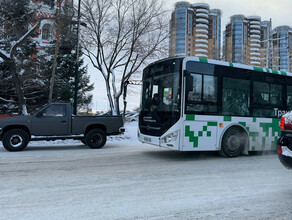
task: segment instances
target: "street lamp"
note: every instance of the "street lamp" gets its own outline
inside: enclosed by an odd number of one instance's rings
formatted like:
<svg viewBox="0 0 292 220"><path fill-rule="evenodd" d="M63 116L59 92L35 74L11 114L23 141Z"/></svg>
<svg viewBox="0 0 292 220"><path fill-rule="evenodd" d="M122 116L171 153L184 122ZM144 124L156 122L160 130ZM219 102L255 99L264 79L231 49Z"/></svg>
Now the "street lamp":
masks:
<svg viewBox="0 0 292 220"><path fill-rule="evenodd" d="M79 47L80 29L80 19L81 15L80 11L81 7L81 0L78 0L78 15L77 32L77 45L76 54L75 71L75 84L74 97L73 110L73 114L76 115L77 115L77 97L78 93L79 75L79 70L78 66L79 56Z"/></svg>

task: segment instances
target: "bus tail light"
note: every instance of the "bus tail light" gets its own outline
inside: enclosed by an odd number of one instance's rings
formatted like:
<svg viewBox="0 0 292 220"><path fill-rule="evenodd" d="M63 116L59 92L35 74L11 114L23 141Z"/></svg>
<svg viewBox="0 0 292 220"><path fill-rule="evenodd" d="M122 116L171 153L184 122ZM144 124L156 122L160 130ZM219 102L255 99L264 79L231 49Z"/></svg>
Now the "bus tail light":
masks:
<svg viewBox="0 0 292 220"><path fill-rule="evenodd" d="M285 119L286 118L282 117L280 123L280 129L284 130L285 123Z"/></svg>

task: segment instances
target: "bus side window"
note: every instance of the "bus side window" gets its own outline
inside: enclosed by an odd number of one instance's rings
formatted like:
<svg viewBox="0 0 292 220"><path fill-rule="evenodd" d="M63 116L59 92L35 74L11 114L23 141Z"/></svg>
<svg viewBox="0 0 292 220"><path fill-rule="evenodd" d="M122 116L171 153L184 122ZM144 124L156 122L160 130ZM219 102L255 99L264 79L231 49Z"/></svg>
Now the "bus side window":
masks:
<svg viewBox="0 0 292 220"><path fill-rule="evenodd" d="M236 79L230 78L225 78L224 77L223 82L222 111L223 115L232 115L245 116L249 116L250 113L249 108L250 110L250 92L249 81L247 80Z"/></svg>
<svg viewBox="0 0 292 220"><path fill-rule="evenodd" d="M207 102L217 102L217 77L213 76L204 75L203 92L203 100Z"/></svg>
<svg viewBox="0 0 292 220"><path fill-rule="evenodd" d="M191 101L200 101L198 102L202 101L202 75L196 74L192 74L193 80L193 87L192 91L189 92L188 96L188 100Z"/></svg>
<svg viewBox="0 0 292 220"><path fill-rule="evenodd" d="M287 107L288 109L286 110L292 110L292 86L287 86Z"/></svg>
<svg viewBox="0 0 292 220"><path fill-rule="evenodd" d="M259 82L254 82L253 86L254 90L253 99L254 99L254 103L263 104L268 104L269 102L269 83Z"/></svg>
<svg viewBox="0 0 292 220"><path fill-rule="evenodd" d="M282 86L280 85L274 84L270 84L270 104L276 104L278 105L282 103L281 97L282 91Z"/></svg>
<svg viewBox="0 0 292 220"><path fill-rule="evenodd" d="M281 105L282 103L281 97L282 91L282 87L281 85L265 83L266 82L254 82L254 103L260 104L264 104Z"/></svg>

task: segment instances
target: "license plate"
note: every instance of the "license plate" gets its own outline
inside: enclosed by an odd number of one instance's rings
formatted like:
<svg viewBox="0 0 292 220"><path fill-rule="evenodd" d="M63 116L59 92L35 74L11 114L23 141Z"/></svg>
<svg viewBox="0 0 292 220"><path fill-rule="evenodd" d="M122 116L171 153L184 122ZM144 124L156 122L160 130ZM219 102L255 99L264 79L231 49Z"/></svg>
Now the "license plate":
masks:
<svg viewBox="0 0 292 220"><path fill-rule="evenodd" d="M151 142L151 138L147 137L144 137L144 141Z"/></svg>

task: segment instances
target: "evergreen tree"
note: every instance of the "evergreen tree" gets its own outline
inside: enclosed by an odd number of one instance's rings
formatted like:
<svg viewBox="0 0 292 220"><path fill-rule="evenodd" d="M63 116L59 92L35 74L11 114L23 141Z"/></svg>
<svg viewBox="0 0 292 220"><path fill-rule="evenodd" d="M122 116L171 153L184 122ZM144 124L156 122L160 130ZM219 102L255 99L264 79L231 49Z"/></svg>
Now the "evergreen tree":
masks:
<svg viewBox="0 0 292 220"><path fill-rule="evenodd" d="M49 0L43 0L41 5L37 5L31 0L2 0L0 3L0 29L0 112L7 111L7 106L13 108L18 107L20 113L25 114L27 105L28 112L32 112L37 108L47 103L52 69L52 58L55 50L53 41L46 47L40 46L33 38L37 32L35 31L29 34L21 44L17 45L16 49L12 56L9 54L14 43L23 37L32 26L38 21L35 15L36 11L44 6L48 8L47 3L49 6L49 10L54 11L55 1ZM54 92L55 101L64 102L72 101L74 94L74 79L76 55L73 51L76 45L76 35L72 28L73 9L71 4L62 9L62 26L60 52L58 60L56 79L56 86ZM80 72L79 76L80 84L78 100L79 108L89 105L93 96L87 93L93 90L93 85L89 83L89 78L87 74L87 67L83 67L83 59L79 59L79 66ZM25 104L25 111L21 110Z"/></svg>
<svg viewBox="0 0 292 220"><path fill-rule="evenodd" d="M75 71L76 53L68 53L68 51L61 51L58 58L58 64L56 74L55 86L53 96L54 101L59 102L73 102L75 86ZM79 77L78 96L77 101L78 105L78 109L83 108L87 108L91 104L92 100L92 95L88 93L93 90L93 84L90 84L90 80L87 71L87 66L83 66L84 64L83 58L79 58L78 66L79 70ZM82 52L80 49L80 54L82 57Z"/></svg>
<svg viewBox="0 0 292 220"><path fill-rule="evenodd" d="M15 91L14 86L12 82L11 77L9 77L9 67L4 62L0 62L0 114L6 114L14 112L15 110L17 111L15 102L13 99L15 95Z"/></svg>
<svg viewBox="0 0 292 220"><path fill-rule="evenodd" d="M0 28L0 63L4 63L8 68L5 77L6 82L5 87L11 88L11 85L14 85L13 91L10 90L9 96L17 102L19 114L27 114L27 109L26 104L32 101L37 102L35 99L42 99L42 77L37 74L36 73L39 66L36 60L35 53L36 55L36 42L32 39L36 33L36 29L40 21L35 16L36 4L31 0L2 0L0 3L0 24L2 25ZM8 95L4 93L0 93L0 97Z"/></svg>

